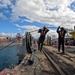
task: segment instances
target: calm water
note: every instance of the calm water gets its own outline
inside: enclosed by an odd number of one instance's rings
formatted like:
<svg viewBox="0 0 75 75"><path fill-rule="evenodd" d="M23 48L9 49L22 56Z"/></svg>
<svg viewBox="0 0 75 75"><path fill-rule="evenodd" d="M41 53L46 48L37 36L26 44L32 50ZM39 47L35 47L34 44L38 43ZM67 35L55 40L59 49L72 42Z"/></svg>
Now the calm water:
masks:
<svg viewBox="0 0 75 75"><path fill-rule="evenodd" d="M14 65L18 64L19 60L19 59L17 55L17 54L19 51L17 46L12 46L8 47L4 49L1 51L0 52L0 71L4 69L5 68L9 68L13 63Z"/></svg>

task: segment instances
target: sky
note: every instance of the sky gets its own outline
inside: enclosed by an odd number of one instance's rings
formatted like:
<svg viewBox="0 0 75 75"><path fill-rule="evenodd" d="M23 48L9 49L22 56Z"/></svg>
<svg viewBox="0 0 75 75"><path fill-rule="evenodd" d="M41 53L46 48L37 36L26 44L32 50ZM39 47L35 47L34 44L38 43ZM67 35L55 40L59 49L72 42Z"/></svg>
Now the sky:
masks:
<svg viewBox="0 0 75 75"><path fill-rule="evenodd" d="M16 34L19 33L23 35L24 35L26 31L30 31L30 32L34 30L36 30L42 28L45 24L45 26L50 27L49 29L49 33L48 31L47 35L52 36L53 36L52 39L55 35L56 38L57 36L56 30L58 26L70 29L74 29L75 19L75 0L0 0L0 36L15 37ZM32 33L31 32L32 36L34 36L36 38L40 37L39 36L38 32L37 31Z"/></svg>

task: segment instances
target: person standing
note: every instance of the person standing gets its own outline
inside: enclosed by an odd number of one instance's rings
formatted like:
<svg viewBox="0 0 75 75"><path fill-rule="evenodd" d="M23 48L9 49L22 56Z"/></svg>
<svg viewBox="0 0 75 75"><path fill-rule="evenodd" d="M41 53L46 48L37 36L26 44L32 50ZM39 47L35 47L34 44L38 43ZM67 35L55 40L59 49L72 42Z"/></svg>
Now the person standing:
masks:
<svg viewBox="0 0 75 75"><path fill-rule="evenodd" d="M60 51L60 47L62 44L62 52L64 55L64 39L66 32L66 31L62 26L60 29L60 25L57 29L58 37L58 51Z"/></svg>
<svg viewBox="0 0 75 75"><path fill-rule="evenodd" d="M43 41L44 43L46 33L49 31L45 25L43 28L44 29L39 29L38 33L40 33L40 36L38 40L38 50L40 50L41 52L43 45Z"/></svg>

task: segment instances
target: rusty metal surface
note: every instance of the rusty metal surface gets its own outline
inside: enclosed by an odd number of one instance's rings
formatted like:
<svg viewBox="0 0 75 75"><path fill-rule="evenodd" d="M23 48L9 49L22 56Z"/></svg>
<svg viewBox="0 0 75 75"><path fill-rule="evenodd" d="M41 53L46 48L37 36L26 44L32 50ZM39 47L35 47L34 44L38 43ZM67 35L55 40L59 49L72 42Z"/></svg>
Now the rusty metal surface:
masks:
<svg viewBox="0 0 75 75"><path fill-rule="evenodd" d="M43 50L45 54L48 58L49 60L53 65L59 73L61 75L66 75L61 69L52 59L45 50Z"/></svg>
<svg viewBox="0 0 75 75"><path fill-rule="evenodd" d="M74 60L75 60L73 54L69 53L68 55L68 52L65 52L65 54L61 54L61 52L57 52L59 51L55 48L49 46L45 46L45 50L46 48L48 52L51 57L60 67L63 71L67 73L67 75L74 75L75 73L75 67L74 63L75 65Z"/></svg>

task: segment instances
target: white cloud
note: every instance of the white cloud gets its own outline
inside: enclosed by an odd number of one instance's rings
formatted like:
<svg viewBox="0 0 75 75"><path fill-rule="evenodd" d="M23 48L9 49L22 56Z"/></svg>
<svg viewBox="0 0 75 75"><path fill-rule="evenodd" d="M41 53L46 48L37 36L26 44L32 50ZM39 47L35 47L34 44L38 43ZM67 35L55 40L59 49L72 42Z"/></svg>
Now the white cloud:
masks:
<svg viewBox="0 0 75 75"><path fill-rule="evenodd" d="M0 18L5 19L7 19L5 15L2 13L0 13Z"/></svg>
<svg viewBox="0 0 75 75"><path fill-rule="evenodd" d="M51 37L51 39L56 39L58 36L57 32L55 31L57 30L52 30L50 29L48 33L46 35L47 38L47 35ZM40 32L39 34L37 30L36 32L33 32L32 35L33 36L38 39L40 35Z"/></svg>
<svg viewBox="0 0 75 75"><path fill-rule="evenodd" d="M31 31L39 29L40 28L34 25L27 25L21 26L17 24L14 25L19 28L26 29L26 30L31 32Z"/></svg>
<svg viewBox="0 0 75 75"><path fill-rule="evenodd" d="M15 35L18 33L6 33L2 32L4 33L0 33L0 36L8 37L12 38L17 36Z"/></svg>
<svg viewBox="0 0 75 75"><path fill-rule="evenodd" d="M32 23L33 21L32 20L22 19L21 22L28 22Z"/></svg>
<svg viewBox="0 0 75 75"><path fill-rule="evenodd" d="M19 33L21 33L21 29L19 27L18 29Z"/></svg>
<svg viewBox="0 0 75 75"><path fill-rule="evenodd" d="M75 12L74 12L70 9L67 7L71 5L70 4L74 1L75 1L75 0L56 0L58 1L54 0L16 0L16 4L14 6L11 1L12 0L0 0L0 8L5 7L6 8L9 4L12 8L12 18L11 16L12 21L20 20L19 16L20 17L21 16L22 17L23 16L28 18L30 20L24 20L30 22L36 21L44 23L52 24L56 26L60 26L58 25L62 26L63 25L65 27L69 27L66 25L68 25L72 28L73 28L75 19ZM49 9L56 9L58 10L53 10L53 11Z"/></svg>
<svg viewBox="0 0 75 75"><path fill-rule="evenodd" d="M20 17L25 17L29 20L22 20L25 21L31 22L35 21L47 24L52 24L56 26L57 27L59 26L69 28L74 28L75 20L75 12L73 11L69 8L67 7L71 5L70 4L74 1L75 1L75 0L16 0L16 4L14 5L12 5L11 0L1 0L2 4L0 2L0 7L8 7L6 6L11 5L12 9L11 20L13 21L20 20ZM30 26L23 26L15 25L19 28L24 28L28 30L29 31L31 31L35 29L37 29L40 27L32 26L28 25Z"/></svg>
<svg viewBox="0 0 75 75"><path fill-rule="evenodd" d="M19 20L19 16L23 16L27 17L30 21L36 21L44 23L52 24L56 26L62 26L63 24L63 27L68 27L68 25L70 29L70 27L73 28L75 23L74 24L75 20L75 15L74 17L75 13L75 12L74 12L70 9L67 7L75 0L56 0L58 1L54 0L18 0L15 7L14 5L12 8L13 9L12 18L13 22L15 20ZM54 8L58 10L53 10L53 11L49 9L54 9Z"/></svg>
<svg viewBox="0 0 75 75"><path fill-rule="evenodd" d="M74 17L75 13L75 12L74 12L70 9L67 7L71 5L70 4L74 1L75 1L75 0L56 0L58 1L54 0L16 0L16 4L14 6L13 3L11 1L13 0L0 0L0 8L4 7L7 8L9 4L10 5L12 9L12 13L11 17L12 15L11 20L13 21L20 20L20 15L22 17L26 17L30 20L24 20L30 22L31 22L35 21L43 23L52 24L56 26L60 26L58 25L62 26L63 25L64 27L68 27L71 28L69 27L73 28L75 23L74 24L75 20L75 15ZM55 9L53 11L50 9ZM58 10L55 10L56 9Z"/></svg>
<svg viewBox="0 0 75 75"><path fill-rule="evenodd" d="M40 34L39 32L38 34L38 31L40 28L34 25L27 25L21 26L17 24L15 26L22 29L27 29L25 30L31 32L32 36L36 38L39 38ZM52 37L50 38L54 38L52 36L56 35L55 36L54 39L58 37L57 36L56 30L52 30L50 29L46 36L48 35ZM24 31L24 33L25 33L25 32Z"/></svg>
<svg viewBox="0 0 75 75"><path fill-rule="evenodd" d="M25 32L23 34L26 32L31 32L32 36L36 38L40 37L39 36L38 29L40 29L40 28L34 25L27 25L21 26L17 24L15 26L19 28L20 29L25 29Z"/></svg>
<svg viewBox="0 0 75 75"><path fill-rule="evenodd" d="M55 31L57 30L52 30L50 29L46 36L47 36L47 35L51 37L51 39L56 39L58 36L57 32Z"/></svg>
<svg viewBox="0 0 75 75"><path fill-rule="evenodd" d="M0 0L0 8L7 8L8 5L11 5L11 0Z"/></svg>
<svg viewBox="0 0 75 75"><path fill-rule="evenodd" d="M0 9L4 8L8 8L8 5L12 6L10 5L12 5L11 0L0 0ZM0 17L0 18L4 19L8 19L6 17L2 12L1 10ZM7 10L2 10L6 12L3 13L9 13L9 11Z"/></svg>

